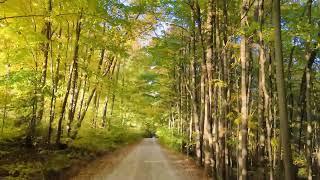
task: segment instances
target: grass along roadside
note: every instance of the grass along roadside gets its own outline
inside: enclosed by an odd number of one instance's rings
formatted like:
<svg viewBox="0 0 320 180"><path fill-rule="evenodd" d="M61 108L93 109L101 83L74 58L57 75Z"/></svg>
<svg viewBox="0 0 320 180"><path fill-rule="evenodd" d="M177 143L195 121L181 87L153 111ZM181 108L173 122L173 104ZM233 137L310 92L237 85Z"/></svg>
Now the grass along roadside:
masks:
<svg viewBox="0 0 320 180"><path fill-rule="evenodd" d="M67 177L75 175L79 169L98 157L110 152L112 152L122 146L128 144L135 142L142 138L142 134L140 131L126 128L118 128L114 127L112 130L87 128L80 131L77 139L68 143L68 148L61 150L54 149L39 145L31 149L26 148L21 145L23 140L17 137L6 140L2 139L0 142L0 179L30 179L34 180L41 179L64 179Z"/></svg>

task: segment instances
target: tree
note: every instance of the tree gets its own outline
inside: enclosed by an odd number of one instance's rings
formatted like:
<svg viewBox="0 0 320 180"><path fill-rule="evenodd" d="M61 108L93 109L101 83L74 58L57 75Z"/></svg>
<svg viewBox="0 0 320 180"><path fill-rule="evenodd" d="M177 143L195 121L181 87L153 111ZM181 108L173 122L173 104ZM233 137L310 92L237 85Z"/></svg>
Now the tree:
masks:
<svg viewBox="0 0 320 180"><path fill-rule="evenodd" d="M247 103L248 98L248 94L247 93L248 89L247 84L248 84L247 71L248 56L247 43L246 31L245 30L247 22L247 13L249 5L249 2L245 0L242 1L241 12L241 27L243 30L243 34L241 37L240 53L241 63L241 125L239 139L241 145L240 146L240 151L241 153L239 159L239 171L240 169L239 179L244 180L248 179L247 178L247 159L248 151L247 147L248 125L248 101Z"/></svg>
<svg viewBox="0 0 320 180"><path fill-rule="evenodd" d="M275 57L276 69L277 79L276 77L277 82L278 104L279 108L280 124L281 144L283 152L283 162L285 169L285 176L286 180L291 180L295 178L295 175L293 169L292 159L292 155L290 141L289 125L287 112L285 85L284 75L283 62L282 51L281 28L280 19L281 15L280 4L280 0L275 0L273 3L273 15L274 31Z"/></svg>

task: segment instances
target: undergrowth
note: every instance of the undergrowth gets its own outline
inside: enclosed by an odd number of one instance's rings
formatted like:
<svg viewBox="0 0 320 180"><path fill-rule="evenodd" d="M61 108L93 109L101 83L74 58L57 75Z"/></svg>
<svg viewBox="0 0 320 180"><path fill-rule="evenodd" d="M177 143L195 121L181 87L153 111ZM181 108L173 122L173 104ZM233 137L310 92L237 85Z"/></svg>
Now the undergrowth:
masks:
<svg viewBox="0 0 320 180"><path fill-rule="evenodd" d="M51 148L45 145L40 144L31 149L23 146L23 137L6 136L9 138L2 137L0 140L0 179L30 179L34 180L41 179L55 179L63 173L68 171L72 166L76 166L80 164L86 164L92 160L105 153L111 152L120 147L127 144L132 143L142 138L142 133L137 130L127 128L113 127L110 131L106 129L94 128L84 128L79 131L78 138L72 141L68 138L64 138L64 142L68 142L67 148L61 149Z"/></svg>
<svg viewBox="0 0 320 180"><path fill-rule="evenodd" d="M186 141L186 137L180 134L177 129L170 129L163 127L158 129L156 133L159 139L159 142L164 145L170 148L171 149L178 151L179 151L183 150L181 149Z"/></svg>

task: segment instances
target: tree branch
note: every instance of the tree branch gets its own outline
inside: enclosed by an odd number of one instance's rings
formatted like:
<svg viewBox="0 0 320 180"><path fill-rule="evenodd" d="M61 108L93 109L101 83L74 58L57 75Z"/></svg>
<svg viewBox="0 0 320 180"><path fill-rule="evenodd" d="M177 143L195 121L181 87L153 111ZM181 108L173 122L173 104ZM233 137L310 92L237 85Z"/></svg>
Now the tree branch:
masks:
<svg viewBox="0 0 320 180"><path fill-rule="evenodd" d="M36 15L38 14L34 15L22 15L16 16L2 17L1 16L0 21L9 19L22 18L37 17L44 17L44 15L38 15L40 14Z"/></svg>
<svg viewBox="0 0 320 180"><path fill-rule="evenodd" d="M29 15L22 15L12 16L4 17L0 17L0 21L10 19L23 18L38 17L44 17L47 15L41 14L33 14ZM99 18L105 20L109 19L106 17L101 16L93 14L86 14L84 13L83 15ZM54 16L60 16L75 15L79 15L79 12L76 12L72 13L68 13L53 15Z"/></svg>
<svg viewBox="0 0 320 180"><path fill-rule="evenodd" d="M241 20L243 20L247 15L249 11L253 5L255 1L256 0L254 0L250 3L252 4L248 4L250 5L248 6L245 13L243 17L241 17Z"/></svg>

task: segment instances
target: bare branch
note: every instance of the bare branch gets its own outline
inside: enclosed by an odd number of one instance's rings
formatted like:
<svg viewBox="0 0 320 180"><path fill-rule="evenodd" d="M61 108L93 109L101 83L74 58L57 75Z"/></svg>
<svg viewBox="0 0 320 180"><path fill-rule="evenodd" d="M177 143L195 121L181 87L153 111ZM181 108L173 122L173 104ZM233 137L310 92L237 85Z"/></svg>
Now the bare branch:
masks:
<svg viewBox="0 0 320 180"><path fill-rule="evenodd" d="M41 14L31 14L29 15L20 15L14 16L0 17L0 21L10 19L23 18L38 17L44 17L47 15ZM85 13L82 15L89 16L99 18L105 20L106 20L109 18L93 14L85 14ZM54 15L52 16L62 16L75 15L79 15L79 12L76 12L72 13L66 13Z"/></svg>

